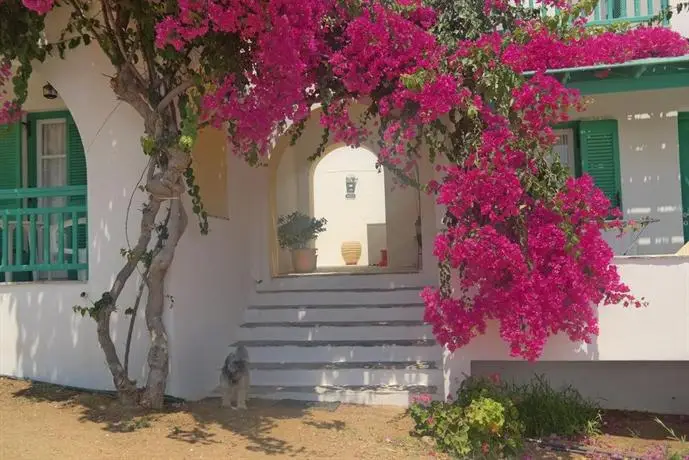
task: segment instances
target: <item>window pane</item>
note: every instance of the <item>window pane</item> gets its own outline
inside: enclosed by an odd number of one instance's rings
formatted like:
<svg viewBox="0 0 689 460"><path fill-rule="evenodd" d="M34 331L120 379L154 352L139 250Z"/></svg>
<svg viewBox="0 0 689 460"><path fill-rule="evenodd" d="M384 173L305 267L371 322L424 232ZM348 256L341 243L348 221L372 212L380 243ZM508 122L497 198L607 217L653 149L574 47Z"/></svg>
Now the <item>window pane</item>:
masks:
<svg viewBox="0 0 689 460"><path fill-rule="evenodd" d="M66 124L63 122L58 122L54 123L42 124L42 143L43 149L42 156L66 155Z"/></svg>

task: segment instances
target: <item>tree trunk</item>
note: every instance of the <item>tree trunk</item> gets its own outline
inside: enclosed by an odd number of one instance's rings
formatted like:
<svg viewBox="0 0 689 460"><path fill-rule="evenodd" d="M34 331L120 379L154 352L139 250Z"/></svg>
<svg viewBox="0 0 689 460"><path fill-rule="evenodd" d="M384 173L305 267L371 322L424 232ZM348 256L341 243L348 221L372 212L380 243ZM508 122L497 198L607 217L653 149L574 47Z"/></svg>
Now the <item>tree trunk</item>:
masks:
<svg viewBox="0 0 689 460"><path fill-rule="evenodd" d="M148 355L148 364L149 368L147 382L140 402L142 406L158 409L162 408L164 395L169 368L169 353L167 333L164 325L163 318L165 307L165 278L173 261L176 248L187 226L187 217L180 194L170 200L170 217L168 222L166 239L161 249L154 257L149 268L148 283L148 295L145 314L146 322L151 339L151 343ZM167 167L161 178L161 183L175 191L181 183L183 189L183 174L190 162L190 155L180 149L170 148L167 155L168 163Z"/></svg>
<svg viewBox="0 0 689 460"><path fill-rule="evenodd" d="M176 247L187 226L187 216L180 198L171 202L171 215L168 227L169 236L163 248L153 260L149 272L149 288L146 309L146 322L151 338L151 344L148 356L149 373L142 401L142 405L153 408L161 408L169 369L169 354L167 334L163 322L163 315L165 307L165 277L173 260Z"/></svg>
<svg viewBox="0 0 689 460"><path fill-rule="evenodd" d="M187 217L180 197L186 190L184 175L191 161L190 153L176 146L163 147L169 138L178 134L175 105L170 103L165 107L166 115L154 109L148 98L149 92L129 65L119 66L116 76L111 79L111 85L118 98L128 103L142 116L146 134L154 139L161 149L149 161L146 188L150 200L143 210L140 235L135 247L131 249L124 267L120 270L110 291L103 294L97 309L98 340L103 350L121 402L128 404L137 404L151 408L162 408L168 371L169 355L167 335L163 322L163 315L165 307L165 277L173 260L176 247L187 226ZM151 340L148 356L149 369L146 387L140 393L136 386L136 382L129 379L126 369L122 366L110 333L110 318L116 307L117 300L129 278L148 250L156 224L156 219L162 203L168 201L170 208L170 219L167 223L167 230L157 236L164 240L154 253L148 271L147 281L148 292L145 316Z"/></svg>
<svg viewBox="0 0 689 460"><path fill-rule="evenodd" d="M132 250L132 253L124 267L120 270L110 291L103 294L96 314L97 332L99 343L104 352L107 363L113 377L113 382L121 402L126 405L134 405L139 402L138 393L135 381L130 380L119 358L110 333L110 323L111 315L115 310L117 300L127 281L135 269L141 257L145 252L151 240L152 232L155 227L155 218L160 208L160 201L152 197L143 211L142 216L140 235L136 245Z"/></svg>

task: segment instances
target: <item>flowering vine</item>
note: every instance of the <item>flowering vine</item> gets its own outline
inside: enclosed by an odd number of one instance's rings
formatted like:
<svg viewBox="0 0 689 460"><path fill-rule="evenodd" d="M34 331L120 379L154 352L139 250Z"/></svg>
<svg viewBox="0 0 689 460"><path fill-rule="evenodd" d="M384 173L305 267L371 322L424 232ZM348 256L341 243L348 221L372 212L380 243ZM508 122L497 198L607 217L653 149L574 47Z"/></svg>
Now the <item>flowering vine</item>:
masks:
<svg viewBox="0 0 689 460"><path fill-rule="evenodd" d="M211 62L232 63L219 72L206 60L194 73L194 84L200 95L199 122L227 128L235 153L255 163L268 157L274 138L292 132L312 115L315 103L323 107L319 121L326 130L326 141L356 145L373 134L381 140L380 163L408 175L424 155L438 162L436 179L421 186L446 208L445 228L436 236L434 250L443 274L440 287L423 290L427 319L440 343L454 351L485 331L489 321L497 320L501 336L514 355L536 360L551 335L563 333L573 340L587 341L598 332L595 307L600 304L642 305L619 279L611 250L600 235L603 229L622 225L609 220L619 214L589 177L571 178L553 156L553 125L567 120L569 112L584 108L579 94L545 72L552 69L615 63L651 57L677 56L689 53L687 40L663 27L605 30L585 27L595 2L583 1L572 7L560 0L547 0L536 5L562 8L554 17L542 17L538 11L501 0L489 0L469 16L478 18L474 24L454 23L453 2L404 0L180 0L157 22L155 43L162 56L188 56L197 49L203 61L212 46L232 46L232 53ZM378 133L369 133L364 122L353 117L351 108L355 102L368 104L367 114L377 117ZM52 0L22 0L25 6L42 15L51 8ZM447 29L464 30L457 39Z"/></svg>

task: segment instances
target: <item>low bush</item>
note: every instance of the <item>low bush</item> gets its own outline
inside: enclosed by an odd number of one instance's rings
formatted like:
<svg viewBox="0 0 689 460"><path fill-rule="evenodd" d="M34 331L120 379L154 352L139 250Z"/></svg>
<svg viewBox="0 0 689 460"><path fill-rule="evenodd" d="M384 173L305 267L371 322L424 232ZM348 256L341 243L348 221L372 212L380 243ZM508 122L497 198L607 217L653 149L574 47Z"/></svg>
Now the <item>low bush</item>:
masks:
<svg viewBox="0 0 689 460"><path fill-rule="evenodd" d="M420 436L430 436L435 440L439 449L459 458L491 458L514 457L523 449L523 426L519 420L516 408L500 387L491 384L487 381L475 379L468 379L463 382L458 394L459 398L452 403L420 401L411 405L410 414L415 422L415 433Z"/></svg>
<svg viewBox="0 0 689 460"><path fill-rule="evenodd" d="M576 389L570 386L554 389L543 376L537 376L527 383L522 385L507 385L507 390L519 413L519 419L524 423L526 436L532 438L539 438L553 435L570 438L578 436L590 436L598 433L600 425L600 409L598 405L582 396Z"/></svg>
<svg viewBox="0 0 689 460"><path fill-rule="evenodd" d="M490 379L470 377L463 381L458 391L456 400L451 402L430 401L430 397L411 404L409 412L415 423L415 433L420 436L429 436L435 440L440 450L459 458L514 458L521 452L525 437L538 438L553 435L563 437L585 436L597 433L600 421L600 412L597 405L581 396L574 388L553 389L544 377L538 376L524 385L502 383L495 377Z"/></svg>

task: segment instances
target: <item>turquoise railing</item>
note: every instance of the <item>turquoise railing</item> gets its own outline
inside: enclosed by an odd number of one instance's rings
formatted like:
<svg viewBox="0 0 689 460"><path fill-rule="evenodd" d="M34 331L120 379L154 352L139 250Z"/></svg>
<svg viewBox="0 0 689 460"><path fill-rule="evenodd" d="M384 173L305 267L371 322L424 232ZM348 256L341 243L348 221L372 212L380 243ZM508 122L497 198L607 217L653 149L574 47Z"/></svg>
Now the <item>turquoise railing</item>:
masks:
<svg viewBox="0 0 689 460"><path fill-rule="evenodd" d="M79 273L87 273L88 267L86 186L66 186L68 187L12 189L0 190L0 281L29 281L37 278L51 278L51 272L67 272L68 279L77 279Z"/></svg>
<svg viewBox="0 0 689 460"><path fill-rule="evenodd" d="M600 0L589 18L588 25L609 25L614 23L625 22L634 24L641 23L647 23L654 18L662 11L668 8L669 4L669 0ZM533 0L523 0L523 3L532 8L537 7L542 4ZM545 8L542 13L547 14Z"/></svg>

